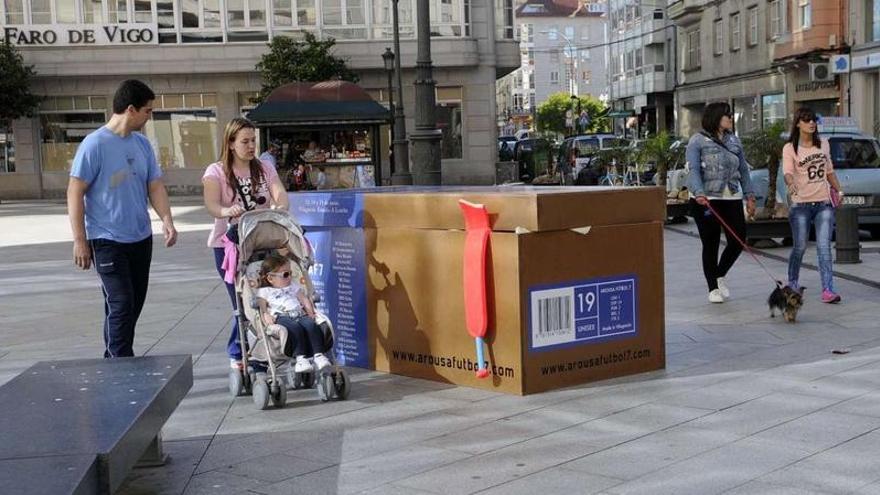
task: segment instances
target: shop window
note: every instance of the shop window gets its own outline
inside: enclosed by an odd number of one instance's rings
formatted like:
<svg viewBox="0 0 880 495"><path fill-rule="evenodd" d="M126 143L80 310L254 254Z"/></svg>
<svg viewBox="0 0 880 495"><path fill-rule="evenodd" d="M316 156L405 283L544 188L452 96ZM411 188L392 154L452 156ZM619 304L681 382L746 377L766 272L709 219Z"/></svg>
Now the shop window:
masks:
<svg viewBox="0 0 880 495"><path fill-rule="evenodd" d="M15 172L15 151L13 133L11 124L4 129L0 126L0 173L6 173Z"/></svg>
<svg viewBox="0 0 880 495"><path fill-rule="evenodd" d="M52 112L40 114L41 127L41 151L42 167L44 171L53 172L62 172L70 169L78 146L87 135L104 125L106 118L103 112Z"/></svg>
<svg viewBox="0 0 880 495"><path fill-rule="evenodd" d="M758 121L757 102L755 97L746 97L744 98L737 98L733 100L733 106L735 130L738 136L744 136L758 129Z"/></svg>
<svg viewBox="0 0 880 495"><path fill-rule="evenodd" d="M781 122L785 120L785 95L783 94L762 95L762 122L765 127L771 125L776 122Z"/></svg>
<svg viewBox="0 0 880 495"><path fill-rule="evenodd" d="M41 153L42 167L44 171L59 172L69 170L79 143L90 133L103 126L106 120L106 96L53 96L44 98L40 105L41 141Z"/></svg>
<svg viewBox="0 0 880 495"><path fill-rule="evenodd" d="M458 159L462 158L462 94L460 86L453 88L436 88L437 102L435 108L437 127L442 130L441 149L441 159Z"/></svg>
<svg viewBox="0 0 880 495"><path fill-rule="evenodd" d="M6 24L24 24L24 6L22 0L4 0L4 6L5 20Z"/></svg>
<svg viewBox="0 0 880 495"><path fill-rule="evenodd" d="M218 158L216 113L212 110L182 110L160 111L154 110L152 118L145 127L145 133L155 149L158 162L163 169L172 168L203 168Z"/></svg>

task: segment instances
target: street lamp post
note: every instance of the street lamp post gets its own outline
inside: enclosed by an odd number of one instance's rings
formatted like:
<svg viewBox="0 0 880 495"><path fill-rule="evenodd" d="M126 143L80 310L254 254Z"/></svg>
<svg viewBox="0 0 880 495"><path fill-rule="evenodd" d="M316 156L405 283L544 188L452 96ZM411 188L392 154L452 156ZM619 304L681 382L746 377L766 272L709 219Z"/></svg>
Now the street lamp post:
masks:
<svg viewBox="0 0 880 495"><path fill-rule="evenodd" d="M392 77L393 76L395 55L391 50L392 49L386 47L385 51L382 55L384 66L387 76L389 110L389 114L392 118L390 129L390 139L392 146L395 141L394 116L395 112ZM393 176L395 170L395 166L394 162L390 160L391 174ZM394 154L392 152L392 159Z"/></svg>
<svg viewBox="0 0 880 495"><path fill-rule="evenodd" d="M397 83L397 104L394 109L393 141L394 169L392 180L392 185L413 185L413 178L410 172L409 151L403 105L403 94L401 61L402 57L399 34L399 15L398 0L392 0L393 35L394 51L397 55L394 59Z"/></svg>
<svg viewBox="0 0 880 495"><path fill-rule="evenodd" d="M415 183L419 185L440 185L442 181L441 172L440 141L443 133L436 127L435 103L435 82L432 74L430 8L429 0L417 0L417 76L414 82L416 106L416 119L415 130L412 135L414 157Z"/></svg>

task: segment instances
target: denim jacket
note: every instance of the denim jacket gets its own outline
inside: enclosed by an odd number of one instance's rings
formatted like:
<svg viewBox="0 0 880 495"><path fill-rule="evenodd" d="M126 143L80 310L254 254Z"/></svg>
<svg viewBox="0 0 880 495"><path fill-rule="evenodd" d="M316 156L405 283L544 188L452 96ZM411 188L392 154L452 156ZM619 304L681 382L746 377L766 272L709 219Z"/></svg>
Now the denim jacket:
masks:
<svg viewBox="0 0 880 495"><path fill-rule="evenodd" d="M697 133L690 138L686 151L686 158L689 170L687 181L687 187L694 196L702 195L720 197L727 186L733 194L742 192L744 197L754 196L754 190L751 183L749 166L745 159L741 142L733 133L725 133L721 141L727 149L702 133Z"/></svg>

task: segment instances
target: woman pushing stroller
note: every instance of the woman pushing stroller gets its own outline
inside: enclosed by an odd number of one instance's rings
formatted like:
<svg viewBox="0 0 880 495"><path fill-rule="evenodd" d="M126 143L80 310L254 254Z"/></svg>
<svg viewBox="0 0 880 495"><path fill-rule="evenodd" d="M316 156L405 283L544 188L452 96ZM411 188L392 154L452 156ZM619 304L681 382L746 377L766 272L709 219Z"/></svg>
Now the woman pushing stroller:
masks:
<svg viewBox="0 0 880 495"><path fill-rule="evenodd" d="M295 358L294 372L299 373L313 372L316 367L319 374L332 365L326 354L327 350L323 333L315 320L316 313L312 302L301 285L293 281L293 271L288 258L276 253L270 253L262 263L260 273L261 286L257 291L256 295L263 322L267 325L277 324L285 327L293 341L292 354ZM314 367L307 358L313 355Z"/></svg>

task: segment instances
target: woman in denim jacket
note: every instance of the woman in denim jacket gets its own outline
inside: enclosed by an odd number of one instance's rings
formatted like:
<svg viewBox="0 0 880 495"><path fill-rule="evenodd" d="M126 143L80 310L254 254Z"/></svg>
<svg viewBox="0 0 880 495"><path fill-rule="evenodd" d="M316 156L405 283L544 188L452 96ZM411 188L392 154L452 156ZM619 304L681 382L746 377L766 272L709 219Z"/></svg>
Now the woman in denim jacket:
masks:
<svg viewBox="0 0 880 495"><path fill-rule="evenodd" d="M689 141L686 152L688 171L687 184L691 199L690 209L697 225L702 245L702 265L709 292L708 298L711 303L722 303L731 295L724 278L742 251L741 244L725 229L727 244L719 260L718 255L722 226L707 207L708 204L741 239L745 239L745 218L742 205L743 200L747 201L746 206L749 216L753 216L755 209L754 191L751 184L748 164L745 159L740 141L732 132L733 124L731 109L727 103L712 103L705 108L702 120L702 131L692 136Z"/></svg>
<svg viewBox="0 0 880 495"><path fill-rule="evenodd" d="M789 141L783 148L783 173L790 199L789 219L792 231L793 247L789 257L788 274L788 285L797 290L802 290L799 284L799 271L806 248L811 223L815 226L818 263L822 287L821 300L826 303L838 303L842 298L834 291L831 246L831 237L834 227L834 214L830 186L834 187L839 195L837 199L842 199L843 193L835 173L830 155L828 141L818 138L816 114L810 108L801 108L794 115Z"/></svg>

